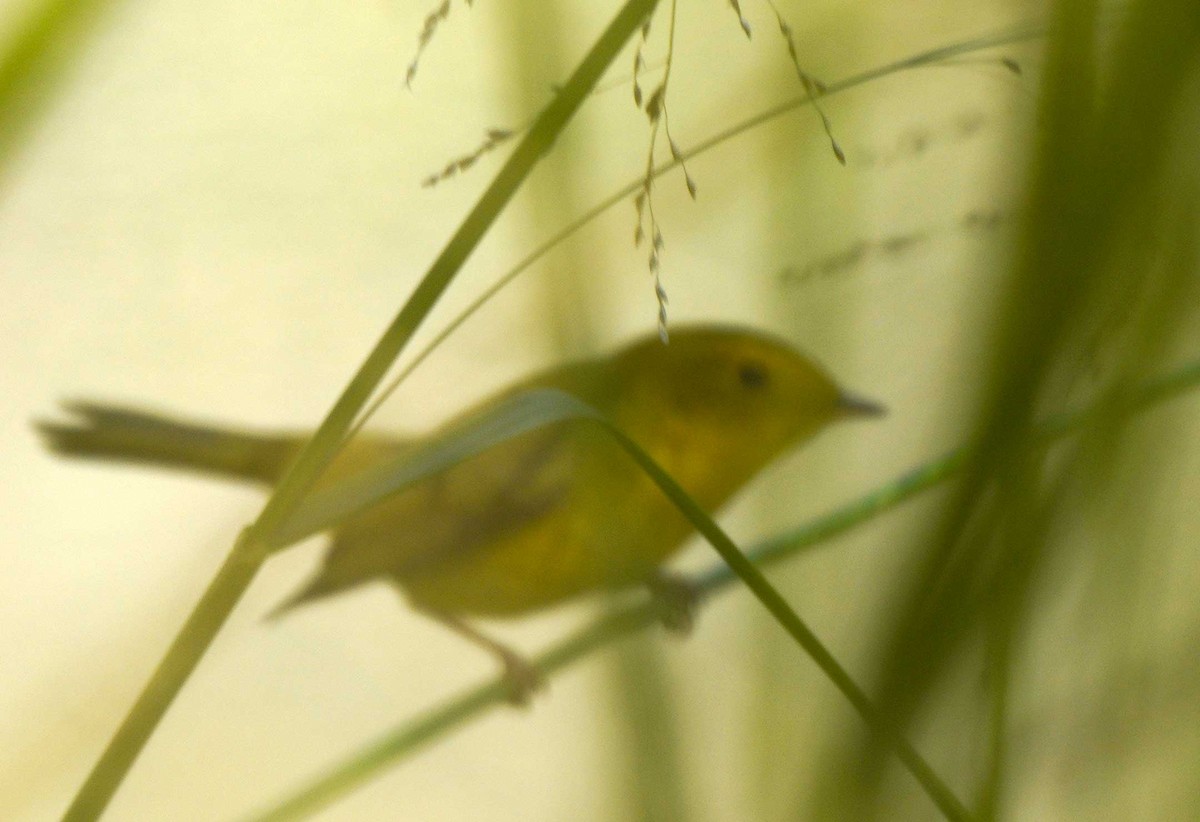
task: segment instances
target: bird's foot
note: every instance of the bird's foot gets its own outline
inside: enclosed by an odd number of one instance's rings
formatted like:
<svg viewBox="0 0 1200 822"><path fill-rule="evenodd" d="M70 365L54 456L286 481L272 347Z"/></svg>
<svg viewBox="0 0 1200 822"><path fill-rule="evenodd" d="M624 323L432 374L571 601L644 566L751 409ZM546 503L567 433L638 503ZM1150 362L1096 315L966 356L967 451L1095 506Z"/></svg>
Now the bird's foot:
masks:
<svg viewBox="0 0 1200 822"><path fill-rule="evenodd" d="M695 585L681 575L660 571L647 582L649 589L659 611L659 619L667 630L686 637L693 630L701 598L700 592Z"/></svg>
<svg viewBox="0 0 1200 822"><path fill-rule="evenodd" d="M508 699L509 703L516 707L528 707L535 693L546 688L546 680L540 670L524 657L507 648L495 648L494 650L503 667L502 677L509 690Z"/></svg>
<svg viewBox="0 0 1200 822"><path fill-rule="evenodd" d="M525 658L502 643L481 632L457 616L442 612L429 610L428 614L459 634L495 656L501 663L503 670L502 679L508 687L508 701L515 706L522 707L528 706L535 692L545 687L545 680L541 672Z"/></svg>

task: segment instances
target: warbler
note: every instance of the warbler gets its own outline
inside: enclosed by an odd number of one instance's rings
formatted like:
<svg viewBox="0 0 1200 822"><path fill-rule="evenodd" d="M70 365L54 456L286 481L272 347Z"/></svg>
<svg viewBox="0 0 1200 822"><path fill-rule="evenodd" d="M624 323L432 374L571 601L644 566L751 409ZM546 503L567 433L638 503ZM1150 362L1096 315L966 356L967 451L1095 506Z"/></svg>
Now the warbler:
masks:
<svg viewBox="0 0 1200 822"><path fill-rule="evenodd" d="M537 672L515 652L469 625L467 617L515 617L588 592L644 584L679 602L680 589L660 569L694 528L603 426L568 418L514 437L408 487L336 524L322 566L310 582L276 611L281 612L378 579L396 584L418 610L428 613L496 654L504 666L515 701L524 701L539 681ZM654 335L633 342L610 355L562 365L527 378L447 423L443 430L465 425L520 392L549 388L568 392L601 412L663 467L702 508L713 513L773 459L838 420L882 415L882 407L841 390L825 371L781 340L744 328L698 325L674 328L667 344ZM307 439L307 434L245 431L194 423L103 404L80 402L66 405L77 421L36 423L50 448L64 455L160 465L271 485L276 482ZM315 486L325 487L383 460L396 459L422 440L367 433L350 440Z"/></svg>

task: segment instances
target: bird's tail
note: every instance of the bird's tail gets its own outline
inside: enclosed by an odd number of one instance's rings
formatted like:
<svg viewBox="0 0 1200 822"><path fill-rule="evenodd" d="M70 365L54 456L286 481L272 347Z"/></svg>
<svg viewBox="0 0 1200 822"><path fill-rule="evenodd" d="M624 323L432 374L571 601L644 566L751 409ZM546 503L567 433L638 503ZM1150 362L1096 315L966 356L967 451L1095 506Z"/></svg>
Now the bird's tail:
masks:
<svg viewBox="0 0 1200 822"><path fill-rule="evenodd" d="M302 442L300 437L241 432L174 420L150 413L90 402L69 402L62 407L77 419L67 422L36 421L35 426L51 450L70 457L106 459L187 469L271 484L277 481Z"/></svg>

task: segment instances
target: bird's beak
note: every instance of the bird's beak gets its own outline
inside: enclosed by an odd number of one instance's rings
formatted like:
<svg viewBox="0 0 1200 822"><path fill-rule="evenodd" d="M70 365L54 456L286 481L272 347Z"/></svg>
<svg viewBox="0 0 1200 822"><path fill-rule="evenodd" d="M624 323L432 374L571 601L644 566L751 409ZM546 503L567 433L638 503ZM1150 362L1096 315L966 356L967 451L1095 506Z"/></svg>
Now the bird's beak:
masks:
<svg viewBox="0 0 1200 822"><path fill-rule="evenodd" d="M881 404L847 393L841 393L838 402L838 407L844 416L853 417L878 417L886 415L887 409Z"/></svg>

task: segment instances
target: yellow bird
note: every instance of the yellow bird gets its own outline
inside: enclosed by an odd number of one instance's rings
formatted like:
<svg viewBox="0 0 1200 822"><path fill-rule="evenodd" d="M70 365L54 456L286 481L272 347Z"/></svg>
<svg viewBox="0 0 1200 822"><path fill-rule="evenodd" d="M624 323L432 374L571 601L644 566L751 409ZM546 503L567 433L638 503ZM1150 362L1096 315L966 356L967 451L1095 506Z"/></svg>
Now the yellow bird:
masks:
<svg viewBox="0 0 1200 822"><path fill-rule="evenodd" d="M538 682L536 671L518 655L470 627L462 618L520 615L586 592L647 583L678 605L683 591L659 569L694 530L658 487L602 427L580 420L566 420L520 435L407 488L338 524L320 572L277 612L378 579L394 582L414 605L500 656L517 702L525 699ZM747 329L694 325L673 330L669 344L648 336L608 356L567 364L528 378L448 423L448 428L465 423L519 392L551 387L569 392L603 413L663 467L702 508L713 513L774 458L838 419L880 415L883 408L843 392L824 371L783 342ZM50 448L63 454L162 465L273 485L308 437L303 434L246 432L206 426L98 404L68 404L78 423L37 423ZM369 434L353 439L329 467L318 488L403 452L417 441Z"/></svg>

